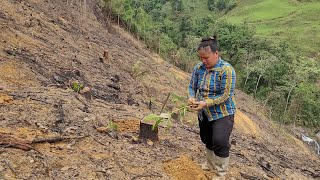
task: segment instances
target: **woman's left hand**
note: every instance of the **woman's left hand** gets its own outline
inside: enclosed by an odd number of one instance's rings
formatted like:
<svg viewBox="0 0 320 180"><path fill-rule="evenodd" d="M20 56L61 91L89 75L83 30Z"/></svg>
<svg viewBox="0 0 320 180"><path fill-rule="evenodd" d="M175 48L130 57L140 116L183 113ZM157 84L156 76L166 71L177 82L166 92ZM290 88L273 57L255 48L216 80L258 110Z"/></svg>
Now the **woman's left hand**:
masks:
<svg viewBox="0 0 320 180"><path fill-rule="evenodd" d="M193 110L197 111L202 109L207 106L207 103L204 101L196 101L198 102L194 102L193 105L198 105L194 108L190 108Z"/></svg>

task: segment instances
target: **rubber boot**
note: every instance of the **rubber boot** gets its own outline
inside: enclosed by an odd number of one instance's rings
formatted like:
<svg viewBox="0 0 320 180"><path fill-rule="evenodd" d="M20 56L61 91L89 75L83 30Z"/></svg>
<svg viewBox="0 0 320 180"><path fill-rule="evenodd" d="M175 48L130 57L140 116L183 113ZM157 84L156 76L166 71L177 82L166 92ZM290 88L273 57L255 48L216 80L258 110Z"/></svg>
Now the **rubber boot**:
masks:
<svg viewBox="0 0 320 180"><path fill-rule="evenodd" d="M211 160L213 157L211 156L215 154L210 150L206 148L206 162L202 164L200 164L202 169L202 170L209 171L211 169L213 169L213 165L211 161Z"/></svg>
<svg viewBox="0 0 320 180"><path fill-rule="evenodd" d="M223 180L225 179L225 175L227 174L229 163L229 157L224 158L214 155L215 159L214 164L215 169L217 170L217 175L218 175L217 177L213 177L212 180Z"/></svg>
<svg viewBox="0 0 320 180"><path fill-rule="evenodd" d="M216 160L216 164L215 164L217 171L218 169L218 174L219 176L223 176L226 175L228 169L229 161L229 157L224 158L217 156L215 156Z"/></svg>

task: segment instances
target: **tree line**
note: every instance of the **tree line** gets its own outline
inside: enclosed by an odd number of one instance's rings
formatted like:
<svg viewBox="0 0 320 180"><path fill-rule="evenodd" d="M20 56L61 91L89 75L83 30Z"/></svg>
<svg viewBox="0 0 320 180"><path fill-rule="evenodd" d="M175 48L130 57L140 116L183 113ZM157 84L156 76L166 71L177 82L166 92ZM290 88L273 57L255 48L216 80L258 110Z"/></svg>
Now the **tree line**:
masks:
<svg viewBox="0 0 320 180"><path fill-rule="evenodd" d="M285 124L292 123L320 128L320 65L316 61L312 61L304 57L296 50L291 48L289 44L285 42L278 42L268 41L256 35L255 29L246 23L239 25L232 24L219 20L219 13L213 12L201 17L193 16L191 12L196 8L194 4L195 0L184 1L180 0L104 0L104 8L110 15L125 25L127 30L134 34L139 39L145 42L148 48L156 52L161 56L182 69L189 72L199 59L197 55L197 46L202 37L210 36L214 34L218 34L222 58L232 64L236 68L238 78L237 87L254 96L265 104L269 111L268 113L273 119ZM208 0L207 6L208 10L218 9L220 11L226 12L231 9L236 5L235 1L227 0Z"/></svg>

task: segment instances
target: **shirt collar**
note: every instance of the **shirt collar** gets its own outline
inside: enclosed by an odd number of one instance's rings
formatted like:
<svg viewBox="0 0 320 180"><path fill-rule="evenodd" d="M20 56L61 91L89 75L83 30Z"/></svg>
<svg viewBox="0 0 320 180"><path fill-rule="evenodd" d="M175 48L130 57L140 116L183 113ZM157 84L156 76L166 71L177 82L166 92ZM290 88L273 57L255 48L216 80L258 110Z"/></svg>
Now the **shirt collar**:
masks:
<svg viewBox="0 0 320 180"><path fill-rule="evenodd" d="M217 62L214 67L209 70L209 71L213 71L220 67L221 67L222 59L219 57ZM205 69L206 69L205 65L202 63L201 62L201 67Z"/></svg>

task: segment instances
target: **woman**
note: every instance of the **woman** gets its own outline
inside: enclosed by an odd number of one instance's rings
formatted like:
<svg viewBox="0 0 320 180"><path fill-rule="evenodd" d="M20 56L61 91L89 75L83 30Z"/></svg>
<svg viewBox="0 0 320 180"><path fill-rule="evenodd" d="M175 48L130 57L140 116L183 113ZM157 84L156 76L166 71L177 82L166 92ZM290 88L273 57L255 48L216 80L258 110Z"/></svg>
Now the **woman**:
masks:
<svg viewBox="0 0 320 180"><path fill-rule="evenodd" d="M229 138L233 128L234 120L234 116L236 109L234 99L234 92L236 77L235 71L231 65L220 58L218 52L218 43L216 37L211 37L202 40L198 48L199 55L202 62L197 64L194 68L188 89L189 99L189 104L192 109L198 111L198 116L200 131L200 136L202 141L206 146L206 151L207 163L202 167L205 169L214 168L218 171L218 175L220 179L225 176L228 168L229 160L229 153L230 147Z"/></svg>

